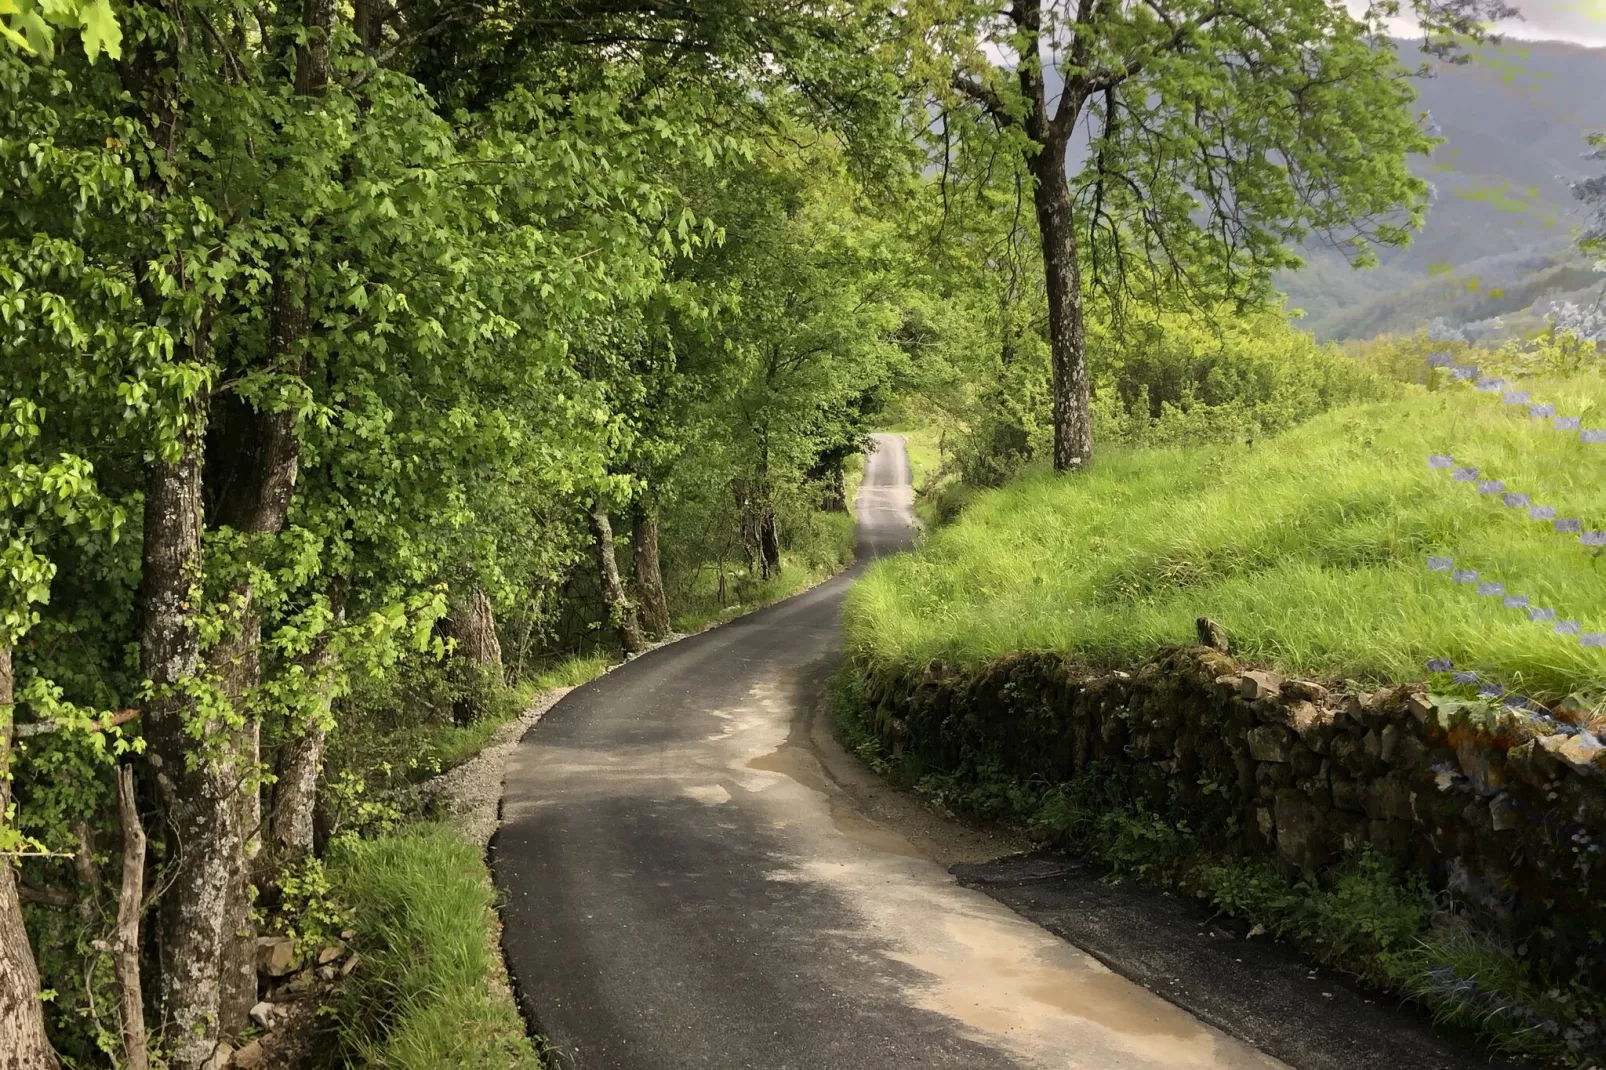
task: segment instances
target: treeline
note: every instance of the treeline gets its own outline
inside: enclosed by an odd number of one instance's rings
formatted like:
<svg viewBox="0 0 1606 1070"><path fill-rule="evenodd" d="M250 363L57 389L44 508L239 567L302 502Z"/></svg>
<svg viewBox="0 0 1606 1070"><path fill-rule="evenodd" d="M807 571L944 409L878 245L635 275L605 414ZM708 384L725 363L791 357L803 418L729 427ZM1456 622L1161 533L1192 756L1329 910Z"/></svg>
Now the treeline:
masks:
<svg viewBox="0 0 1606 1070"><path fill-rule="evenodd" d="M0 868L0 1066L218 1066L258 998L257 935L315 874L330 835L363 826L361 769L326 770L331 742L360 754L376 708L446 694L446 720L471 721L502 699L513 649L522 671L576 638L633 653L670 630L677 599L735 599L779 573L789 552L834 565L847 524L845 473L901 360L911 275L899 204L920 179L910 142L893 140L900 95L876 65L873 13L789 4L595 5L180 2L116 6L119 34L0 54L0 726L1 849L17 862ZM389 708L392 721L442 710Z"/></svg>

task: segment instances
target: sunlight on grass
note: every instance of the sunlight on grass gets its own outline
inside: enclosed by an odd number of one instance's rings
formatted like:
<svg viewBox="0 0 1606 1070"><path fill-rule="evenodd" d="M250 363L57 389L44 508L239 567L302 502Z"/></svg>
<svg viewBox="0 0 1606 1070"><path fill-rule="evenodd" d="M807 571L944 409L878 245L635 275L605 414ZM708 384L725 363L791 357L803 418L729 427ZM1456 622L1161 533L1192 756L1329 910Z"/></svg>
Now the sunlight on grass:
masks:
<svg viewBox="0 0 1606 1070"><path fill-rule="evenodd" d="M1025 649L1063 651L1094 665L1131 664L1163 644L1192 642L1196 616L1220 621L1243 656L1281 669L1373 681L1419 679L1429 657L1447 657L1536 694L1606 687L1606 651L1580 642L1426 566L1428 555L1453 555L1456 563L1593 631L1606 631L1606 576L1596 549L1442 471L1427 468L1428 453L1444 453L1592 530L1606 528L1606 445L1586 444L1494 396L1459 388L1336 410L1281 437L1254 445L1105 453L1091 472L1072 478L1040 473L974 500L954 525L934 532L919 553L878 563L850 595L847 613L850 644L882 659L977 661ZM1524 382L1533 397L1598 427L1606 403L1606 380L1593 376L1558 382Z"/></svg>
<svg viewBox="0 0 1606 1070"><path fill-rule="evenodd" d="M494 892L479 849L445 826L419 825L397 835L344 843L330 858L330 876L336 897L353 909L361 964L344 987L336 1016L341 1047L356 1056L353 1064L388 1070L437 1070L446 1066L489 1070L540 1070L542 1063L504 984L495 952Z"/></svg>

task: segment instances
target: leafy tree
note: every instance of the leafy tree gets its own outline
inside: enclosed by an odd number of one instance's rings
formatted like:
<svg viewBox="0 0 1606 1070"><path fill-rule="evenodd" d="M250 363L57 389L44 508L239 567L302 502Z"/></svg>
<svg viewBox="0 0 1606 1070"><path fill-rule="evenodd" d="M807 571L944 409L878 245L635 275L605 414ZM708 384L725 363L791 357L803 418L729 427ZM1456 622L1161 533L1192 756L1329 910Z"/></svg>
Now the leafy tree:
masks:
<svg viewBox="0 0 1606 1070"><path fill-rule="evenodd" d="M1407 170L1406 158L1432 146L1410 106L1413 97L1382 20L1398 8L1373 7L1360 19L1328 0L1122 4L1086 0L1073 8L1032 0L923 3L910 7L911 70L929 88L928 107L918 114L930 140L945 150L955 138L986 138L996 147L968 159L1010 160L1029 177L1043 264L1053 382L1054 465L1061 470L1081 467L1092 457L1092 429L1087 348L1087 300L1096 291L1116 310L1140 285L1147 300L1200 307L1265 299L1272 271L1299 263L1291 247L1308 236L1337 242L1357 265L1369 262L1373 245L1400 245L1421 215L1427 188ZM1480 18L1510 14L1509 7L1460 0L1414 7L1436 51L1452 48L1444 34L1477 35Z"/></svg>

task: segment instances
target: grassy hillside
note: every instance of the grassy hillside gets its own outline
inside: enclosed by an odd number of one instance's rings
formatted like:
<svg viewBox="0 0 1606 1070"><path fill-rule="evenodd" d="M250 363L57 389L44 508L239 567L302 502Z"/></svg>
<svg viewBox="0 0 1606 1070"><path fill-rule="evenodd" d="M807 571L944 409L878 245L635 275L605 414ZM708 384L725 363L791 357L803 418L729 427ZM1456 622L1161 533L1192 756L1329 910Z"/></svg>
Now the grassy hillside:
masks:
<svg viewBox="0 0 1606 1070"><path fill-rule="evenodd" d="M1105 453L1091 472L1072 479L1039 474L975 499L956 523L934 533L917 554L879 562L853 591L847 612L851 645L882 659L979 661L1016 650L1063 650L1093 665L1130 665L1163 644L1193 641L1195 617L1207 614L1225 626L1240 654L1282 669L1373 682L1422 678L1426 659L1446 657L1536 696L1606 688L1606 649L1591 648L1426 565L1428 555L1454 555L1456 568L1471 568L1594 632L1606 631L1606 567L1596 549L1442 471L1428 469L1428 454L1447 454L1593 530L1606 529L1606 444L1586 444L1492 395L1457 387L1332 411L1279 438L1244 446ZM1593 427L1606 423L1606 379L1593 375L1568 380L1524 382L1534 398Z"/></svg>

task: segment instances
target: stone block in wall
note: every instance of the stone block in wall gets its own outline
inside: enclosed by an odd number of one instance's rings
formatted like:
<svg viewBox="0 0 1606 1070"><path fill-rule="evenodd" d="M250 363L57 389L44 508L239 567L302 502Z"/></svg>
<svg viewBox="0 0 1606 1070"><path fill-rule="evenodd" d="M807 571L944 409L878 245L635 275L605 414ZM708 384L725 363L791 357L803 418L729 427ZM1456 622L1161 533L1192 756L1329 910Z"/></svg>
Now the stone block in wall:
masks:
<svg viewBox="0 0 1606 1070"><path fill-rule="evenodd" d="M1288 763L1296 737L1292 730L1284 726L1276 724L1265 724L1250 730L1246 735L1250 753L1256 761Z"/></svg>
<svg viewBox="0 0 1606 1070"><path fill-rule="evenodd" d="M1354 779L1334 773L1330 778L1330 788L1332 801L1335 808L1342 811L1358 814L1365 812L1363 792L1360 784Z"/></svg>
<svg viewBox="0 0 1606 1070"><path fill-rule="evenodd" d="M1276 831L1276 844L1278 856L1307 872L1313 872L1324 860L1324 846L1321 813L1297 787L1278 791L1275 801L1274 816Z"/></svg>
<svg viewBox="0 0 1606 1070"><path fill-rule="evenodd" d="M1410 770L1424 768L1428 763L1429 750L1426 744L1412 732L1405 730L1394 747L1392 763L1396 768Z"/></svg>
<svg viewBox="0 0 1606 1070"><path fill-rule="evenodd" d="M1392 763L1403 734L1398 724L1389 724L1383 728L1379 736L1379 758L1386 763Z"/></svg>
<svg viewBox="0 0 1606 1070"><path fill-rule="evenodd" d="M1461 740L1456 748L1456 763L1467 778L1473 790L1481 794L1493 793L1507 787L1507 765L1505 749L1499 748L1494 738L1483 734L1469 735Z"/></svg>
<svg viewBox="0 0 1606 1070"><path fill-rule="evenodd" d="M1290 748L1288 760L1295 779L1314 777L1323 766L1325 759L1310 748L1303 741Z"/></svg>
<svg viewBox="0 0 1606 1070"><path fill-rule="evenodd" d="M1290 680L1284 682L1282 689L1284 695L1290 698L1320 705L1326 703L1330 697L1330 692L1326 687L1313 681L1303 680Z"/></svg>
<svg viewBox="0 0 1606 1070"><path fill-rule="evenodd" d="M1258 762L1255 771L1257 795L1263 798L1271 798L1280 790L1292 786L1294 777L1288 763L1270 762Z"/></svg>
<svg viewBox="0 0 1606 1070"><path fill-rule="evenodd" d="M1513 831L1519 828L1522 823L1522 809L1520 803L1507 792L1500 792L1489 801L1489 813L1493 830L1497 832Z"/></svg>
<svg viewBox="0 0 1606 1070"><path fill-rule="evenodd" d="M1269 845L1275 843L1275 821L1272 810L1265 806L1260 806L1255 809L1256 817L1256 826L1263 840Z"/></svg>
<svg viewBox="0 0 1606 1070"><path fill-rule="evenodd" d="M1267 671L1251 670L1241 673L1240 695L1249 701L1264 700L1275 700L1280 693L1283 681L1279 675Z"/></svg>
<svg viewBox="0 0 1606 1070"><path fill-rule="evenodd" d="M1533 788L1541 789L1546 788L1559 769L1547 750L1541 749L1536 738L1508 748L1506 758L1506 769L1511 778Z"/></svg>
<svg viewBox="0 0 1606 1070"><path fill-rule="evenodd" d="M1342 736L1334 739L1330 745L1329 752L1335 771L1354 777L1366 772L1367 764L1361 741L1349 736Z"/></svg>
<svg viewBox="0 0 1606 1070"><path fill-rule="evenodd" d="M1540 737L1537 741L1540 747L1556 759L1564 763L1577 773L1597 777L1606 767L1606 746L1588 732L1580 732L1574 735L1566 736L1555 735Z"/></svg>
<svg viewBox="0 0 1606 1070"><path fill-rule="evenodd" d="M1256 796L1256 764L1252 757L1245 755L1235 755L1233 759L1240 795L1247 800Z"/></svg>
<svg viewBox="0 0 1606 1070"><path fill-rule="evenodd" d="M1375 779L1367 783L1364 793L1364 811L1374 820L1397 820L1408 821L1412 818L1411 795L1409 787L1395 775Z"/></svg>

